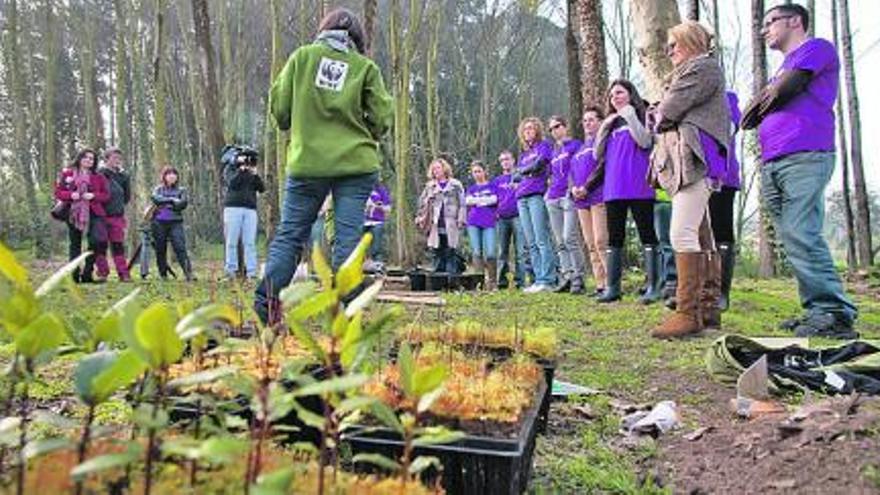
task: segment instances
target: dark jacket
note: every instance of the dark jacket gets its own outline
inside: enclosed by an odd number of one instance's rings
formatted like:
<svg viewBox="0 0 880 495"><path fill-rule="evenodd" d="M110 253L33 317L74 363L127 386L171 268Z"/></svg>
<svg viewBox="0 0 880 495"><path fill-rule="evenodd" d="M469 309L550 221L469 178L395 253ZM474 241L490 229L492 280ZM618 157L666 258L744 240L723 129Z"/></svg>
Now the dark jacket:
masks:
<svg viewBox="0 0 880 495"><path fill-rule="evenodd" d="M257 205L257 193L262 193L265 189L264 183L261 177L251 169L246 169L242 170L237 164L229 164L224 167L224 178L227 186L224 207L239 207L252 209L256 209Z"/></svg>
<svg viewBox="0 0 880 495"><path fill-rule="evenodd" d="M130 178L125 171L112 169L108 167L100 167L98 170L107 180L110 198L105 205L106 216L123 216L125 207L131 200Z"/></svg>
<svg viewBox="0 0 880 495"><path fill-rule="evenodd" d="M154 220L164 222L179 221L183 221L183 210L188 206L188 196L186 188L182 187L168 187L161 185L155 188L151 196L152 201L157 208L153 218Z"/></svg>

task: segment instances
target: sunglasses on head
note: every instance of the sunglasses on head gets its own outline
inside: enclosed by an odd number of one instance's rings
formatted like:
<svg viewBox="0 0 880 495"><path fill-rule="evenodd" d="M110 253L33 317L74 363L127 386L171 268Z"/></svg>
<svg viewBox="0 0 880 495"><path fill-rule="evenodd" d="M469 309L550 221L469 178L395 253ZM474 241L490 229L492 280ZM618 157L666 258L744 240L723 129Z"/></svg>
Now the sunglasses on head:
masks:
<svg viewBox="0 0 880 495"><path fill-rule="evenodd" d="M565 127L564 123L558 122L549 127L551 131L554 130L555 130L560 127Z"/></svg>

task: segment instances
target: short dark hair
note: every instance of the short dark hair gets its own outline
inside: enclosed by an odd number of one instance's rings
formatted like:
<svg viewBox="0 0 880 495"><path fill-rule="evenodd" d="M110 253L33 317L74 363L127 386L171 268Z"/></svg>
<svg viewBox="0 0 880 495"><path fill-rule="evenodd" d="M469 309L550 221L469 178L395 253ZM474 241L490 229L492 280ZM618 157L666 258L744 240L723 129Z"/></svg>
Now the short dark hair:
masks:
<svg viewBox="0 0 880 495"><path fill-rule="evenodd" d="M551 115L549 119L548 118L548 123L551 122L557 122L561 124L565 127L567 128L568 126L568 122L567 120L564 116L556 114L555 115Z"/></svg>
<svg viewBox="0 0 880 495"><path fill-rule="evenodd" d="M594 113L600 120L604 118L604 114L601 108L597 105L587 105L584 109L582 115L584 115L587 113Z"/></svg>
<svg viewBox="0 0 880 495"><path fill-rule="evenodd" d="M319 24L318 31L337 30L346 31L359 53L364 54L366 50L366 37L360 21L356 15L350 10L345 8L337 8L326 14Z"/></svg>
<svg viewBox="0 0 880 495"><path fill-rule="evenodd" d="M789 3L791 4L782 4L771 8L766 11L765 16L771 12L778 11L784 14L799 18L801 22L802 26L805 31L809 31L810 21L810 15L808 10L800 4Z"/></svg>

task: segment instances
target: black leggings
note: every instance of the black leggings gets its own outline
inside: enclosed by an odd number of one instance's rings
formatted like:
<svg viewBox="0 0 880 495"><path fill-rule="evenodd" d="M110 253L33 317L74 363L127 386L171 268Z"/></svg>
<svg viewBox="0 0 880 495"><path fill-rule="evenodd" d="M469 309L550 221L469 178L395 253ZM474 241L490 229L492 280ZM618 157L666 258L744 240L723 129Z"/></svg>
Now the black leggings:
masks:
<svg viewBox="0 0 880 495"><path fill-rule="evenodd" d="M726 186L719 191L713 192L710 197L709 204L711 223L714 237L716 244L731 244L735 242L734 229L734 203L737 190Z"/></svg>
<svg viewBox="0 0 880 495"><path fill-rule="evenodd" d="M94 270L95 253L101 252L105 252L107 248L107 236L106 225L103 218L90 213L88 229L86 236L87 247L91 254L86 259L83 268L82 274L87 278L91 278ZM67 223L69 244L68 249L69 261L77 258L82 252L83 232L79 230L68 221ZM79 281L81 273L78 267L73 273L74 280Z"/></svg>
<svg viewBox="0 0 880 495"><path fill-rule="evenodd" d="M658 242L654 225L654 200L642 199L638 200L616 200L605 202L606 210L609 247L623 248L626 237L626 230L627 210L631 211L636 225L642 246L656 246Z"/></svg>
<svg viewBox="0 0 880 495"><path fill-rule="evenodd" d="M180 221L166 222L152 221L152 228L153 239L160 277L167 277L169 267L167 260L167 246L169 239L171 243L179 264L187 274L190 270L190 264L187 253L183 223Z"/></svg>

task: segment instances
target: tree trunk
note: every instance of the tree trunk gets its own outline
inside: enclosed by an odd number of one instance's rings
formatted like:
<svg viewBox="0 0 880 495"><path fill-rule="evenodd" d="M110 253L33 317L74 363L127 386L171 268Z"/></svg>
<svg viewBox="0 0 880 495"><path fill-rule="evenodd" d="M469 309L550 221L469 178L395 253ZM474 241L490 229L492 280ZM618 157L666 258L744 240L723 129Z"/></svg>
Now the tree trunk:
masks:
<svg viewBox="0 0 880 495"><path fill-rule="evenodd" d="M126 106L128 98L128 75L127 58L128 54L125 37L127 32L125 12L123 8L123 0L114 0L115 26L116 31L115 64L115 91L116 105L115 112L118 131L118 146L126 154L130 153L131 140L130 129L128 122L128 112Z"/></svg>
<svg viewBox="0 0 880 495"><path fill-rule="evenodd" d="M169 164L168 159L167 128L167 122L166 113L167 109L166 92L162 75L164 61L165 27L165 11L168 0L155 0L156 17L154 31L152 66L151 80L153 84L154 93L153 154L154 164L157 168L157 172L164 166Z"/></svg>
<svg viewBox="0 0 880 495"><path fill-rule="evenodd" d="M442 18L442 10L440 2L435 2L432 9L431 22L431 36L426 57L426 90L426 133L431 157L437 157L440 149L439 142L439 121L440 117L439 106L439 97L437 75L438 51Z"/></svg>
<svg viewBox="0 0 880 495"><path fill-rule="evenodd" d="M579 0L567 0L567 18L565 34L566 53L569 93L569 129L573 136L579 139L583 138L582 126L578 125L583 111L582 68L579 55L580 50L578 36L579 28L578 24L579 18L577 10ZM599 31L600 35L604 38L603 32Z"/></svg>
<svg viewBox="0 0 880 495"><path fill-rule="evenodd" d="M667 30L681 22L676 0L632 0L631 5L633 22L636 34L636 46L639 59L644 70L647 89L646 94L643 95L648 102L658 101L662 95L665 77L672 69L672 65L666 53Z"/></svg>
<svg viewBox="0 0 880 495"><path fill-rule="evenodd" d="M869 201L866 184L862 152L862 142L860 112L853 56L848 4L848 0L836 0L840 25L841 44L843 63L843 70L847 96L847 110L850 126L850 159L852 167L856 209L855 221L858 263L859 267L866 268L873 264L873 258Z"/></svg>
<svg viewBox="0 0 880 495"><path fill-rule="evenodd" d="M766 48L761 34L764 11L764 0L751 0L751 29L753 85L752 90L753 94L758 94L767 83L767 73ZM761 197L759 213L758 239L759 269L757 274L761 277L768 278L775 275L775 249L772 223ZM757 178L760 180L760 173ZM759 156L756 160L760 160Z"/></svg>
<svg viewBox="0 0 880 495"><path fill-rule="evenodd" d="M39 176L41 183L47 184L51 183L59 167L59 162L56 144L56 114L55 110L56 98L56 92L58 84L58 63L59 46L56 34L58 25L54 11L54 0L44 0L44 8L46 19L46 33L45 46L46 50L44 108L44 143L42 172Z"/></svg>
<svg viewBox="0 0 880 495"><path fill-rule="evenodd" d="M579 22L581 49L580 58L582 82L581 86L582 96L582 107L591 106L598 106L604 109L603 100L609 83L601 0L579 0L577 7Z"/></svg>
<svg viewBox="0 0 880 495"><path fill-rule="evenodd" d="M372 56L373 52L373 40L375 33L375 25L378 14L378 0L364 0L363 5L363 14L365 38L365 50L368 56Z"/></svg>
<svg viewBox="0 0 880 495"><path fill-rule="evenodd" d="M25 77L28 71L22 57L22 32L18 4L17 0L10 0L7 12L6 24L7 38L5 45L6 84L12 100L17 107L17 111L12 113L14 160L18 165L18 169L26 188L25 203L31 219L29 237L34 243L38 257L47 258L49 254L49 247L46 236L47 229L45 212L40 209L37 200L38 188L32 167L32 153L29 152L28 117L31 113L29 105Z"/></svg>
<svg viewBox="0 0 880 495"><path fill-rule="evenodd" d="M858 264L858 259L856 249L856 238L850 189L848 150L848 143L844 118L844 104L843 93L839 89L838 93L836 113L838 139L839 143L842 177L842 194L847 242L846 243L847 265L850 270L854 270ZM833 42L836 46L840 46L839 20L837 2L831 1L831 7Z"/></svg>
<svg viewBox="0 0 880 495"><path fill-rule="evenodd" d="M695 21L700 21L700 0L685 0L684 15L685 19Z"/></svg>
<svg viewBox="0 0 880 495"><path fill-rule="evenodd" d="M815 4L815 0L807 0L805 6L809 13L811 22L809 23L808 36L812 37L815 36L816 12Z"/></svg>
<svg viewBox="0 0 880 495"><path fill-rule="evenodd" d="M271 108L268 95L267 94L266 116L264 140L263 176L265 180L266 189L263 195L264 214L262 224L265 229L267 239L271 239L274 235L274 230L280 218L279 183L279 177L283 177L283 152L277 145L278 141L283 139L271 112ZM270 0L270 10L271 56L270 85L282 68L281 49L282 51L281 29L279 22L281 18L280 0Z"/></svg>

